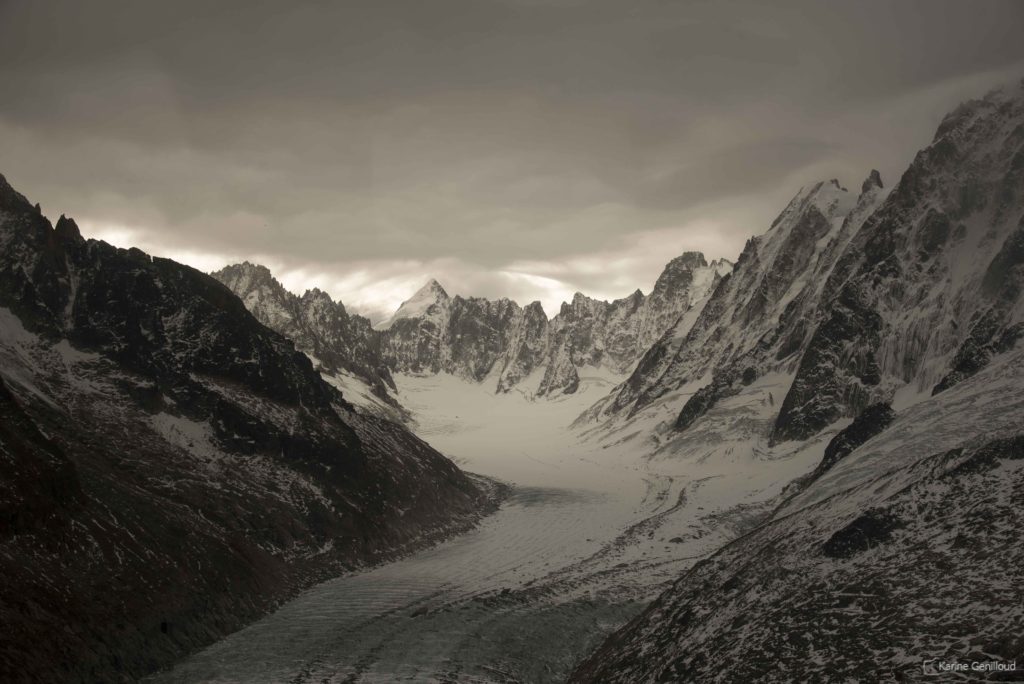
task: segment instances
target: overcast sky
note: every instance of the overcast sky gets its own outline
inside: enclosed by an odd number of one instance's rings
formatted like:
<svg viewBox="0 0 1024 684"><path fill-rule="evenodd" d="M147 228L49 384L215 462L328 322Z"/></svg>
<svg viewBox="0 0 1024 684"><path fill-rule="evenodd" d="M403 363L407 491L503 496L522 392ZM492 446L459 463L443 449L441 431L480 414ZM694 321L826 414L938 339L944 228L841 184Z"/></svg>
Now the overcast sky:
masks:
<svg viewBox="0 0 1024 684"><path fill-rule="evenodd" d="M576 290L607 299L650 288L665 261L687 249L735 259L747 237L762 232L802 184L834 177L853 189L875 167L890 185L929 139L942 115L960 101L1024 74L1024 2L713 2L445 0L281 3L0 0L0 173L51 216L75 216L86 235L186 261L206 271L243 258L266 263L293 291L317 284L355 309L380 318L433 276L452 294L512 297L524 304L539 298L550 315Z"/></svg>

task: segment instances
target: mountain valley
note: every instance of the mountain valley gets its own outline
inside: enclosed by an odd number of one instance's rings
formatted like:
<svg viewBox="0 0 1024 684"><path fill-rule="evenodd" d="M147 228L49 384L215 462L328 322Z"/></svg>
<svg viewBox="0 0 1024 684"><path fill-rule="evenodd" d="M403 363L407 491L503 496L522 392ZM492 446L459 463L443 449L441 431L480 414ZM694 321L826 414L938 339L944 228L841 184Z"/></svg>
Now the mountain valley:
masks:
<svg viewBox="0 0 1024 684"><path fill-rule="evenodd" d="M54 225L0 177L0 563L7 577L0 608L13 637L0 652L0 668L47 679L177 682L509 681L557 682L914 680L926 662L971 659L1024 663L1020 530L1024 503L1024 81L963 104L943 119L930 142L894 182L872 169L852 190L836 179L808 184L733 262L689 250L670 260L649 289L608 302L577 293L550 318L540 304L453 294L432 279L377 326L320 289L290 293L265 266L244 261L207 274L165 259L83 238L75 222L62 216ZM64 640L45 637L66 619L77 625Z"/></svg>

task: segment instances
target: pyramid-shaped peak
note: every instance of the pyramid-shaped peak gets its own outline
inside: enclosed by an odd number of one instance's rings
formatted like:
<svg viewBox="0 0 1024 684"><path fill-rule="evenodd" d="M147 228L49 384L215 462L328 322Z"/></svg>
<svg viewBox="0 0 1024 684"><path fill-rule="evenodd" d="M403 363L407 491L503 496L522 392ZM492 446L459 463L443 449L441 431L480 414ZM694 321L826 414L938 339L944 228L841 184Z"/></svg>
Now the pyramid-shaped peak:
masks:
<svg viewBox="0 0 1024 684"><path fill-rule="evenodd" d="M449 298L448 294L437 280L432 277L425 285L419 289L412 299L415 299L422 295L428 295L438 299L447 299Z"/></svg>
<svg viewBox="0 0 1024 684"><path fill-rule="evenodd" d="M375 328L383 330L390 328L397 320L409 318L419 318L429 314L435 305L447 305L450 300L449 296L442 286L433 277L410 298L402 303L396 312L388 319L378 324Z"/></svg>

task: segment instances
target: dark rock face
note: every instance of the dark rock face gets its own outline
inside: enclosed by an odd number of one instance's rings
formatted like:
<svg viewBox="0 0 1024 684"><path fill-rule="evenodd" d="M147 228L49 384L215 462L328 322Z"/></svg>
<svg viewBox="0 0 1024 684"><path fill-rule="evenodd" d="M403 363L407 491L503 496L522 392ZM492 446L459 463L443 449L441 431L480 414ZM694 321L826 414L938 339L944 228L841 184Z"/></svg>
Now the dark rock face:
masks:
<svg viewBox="0 0 1024 684"><path fill-rule="evenodd" d="M130 681L229 632L315 580L391 555L472 525L488 504L486 492L430 447L393 422L357 414L291 342L258 322L230 290L209 276L167 260L82 239L73 221L62 217L55 228L0 177L0 470L4 475L0 491L0 616L5 631L0 653L0 678L55 681Z"/></svg>
<svg viewBox="0 0 1024 684"><path fill-rule="evenodd" d="M508 392L521 382L534 370L543 366L548 355L549 339L549 321L539 302L533 302L523 309L522 317L513 323L509 331L509 344L506 361L498 379L497 392ZM557 380L556 383L565 388L571 384Z"/></svg>
<svg viewBox="0 0 1024 684"><path fill-rule="evenodd" d="M1024 609L1013 588L1024 582L1019 532L1024 521L1024 436L1020 432L1024 407L1022 266L1024 211L1024 87L1023 83L962 106L944 120L930 146L919 153L887 200L848 213L838 234L818 238L822 248L793 282L809 284L772 302L775 263L773 238L802 224L812 226L799 195L766 235L749 241L730 278L722 282L703 311L724 323L700 318L683 339L664 337L619 392L620 410L643 410L643 403L710 374L710 382L691 395L675 424L687 431L732 391L767 372L796 373L773 426L771 443L810 438L843 417L858 416L831 440L817 469L790 484L770 520L693 567L638 618L613 635L577 669L571 682L917 680L926 658L954 661L1024 660ZM865 193L876 192L881 183L874 172L863 184ZM737 315L746 322L747 336L737 331Z"/></svg>
<svg viewBox="0 0 1024 684"><path fill-rule="evenodd" d="M813 472L812 478L816 479L850 453L870 439L885 430L891 423L895 415L890 405L879 403L868 407L847 427L838 433L827 445L821 462Z"/></svg>
<svg viewBox="0 0 1024 684"><path fill-rule="evenodd" d="M0 452L5 456L0 463L0 540L7 540L14 536L45 527L48 523L66 516L84 503L77 471L58 445L41 433L0 377Z"/></svg>
<svg viewBox="0 0 1024 684"><path fill-rule="evenodd" d="M941 392L986 366L992 357L1011 349L1021 333L1022 233L1024 186L1006 182L1021 175L1017 165L1024 151L1024 85L965 104L943 122L932 145L920 152L884 205L867 220L829 276L819 306L821 321L804 355L774 428L773 441L804 439L844 415L855 414L872 402L887 401L896 387L909 383Z"/></svg>
<svg viewBox="0 0 1024 684"><path fill-rule="evenodd" d="M884 510L869 510L832 535L822 546L822 552L827 558L848 559L862 552L889 542L894 531L902 526L902 522L891 513Z"/></svg>
<svg viewBox="0 0 1024 684"><path fill-rule="evenodd" d="M882 188L883 184L879 173L876 169L872 169L867 179L862 183L861 192L865 193L874 188Z"/></svg>
<svg viewBox="0 0 1024 684"><path fill-rule="evenodd" d="M720 400L728 396L732 396L738 392L738 386L735 379L728 373L715 376L711 383L701 388L691 396L684 405L674 425L676 430L685 430L691 426L713 406ZM749 384L754 380L752 379L744 384Z"/></svg>
<svg viewBox="0 0 1024 684"><path fill-rule="evenodd" d="M451 365L445 369L461 371L465 376L478 382L484 379L509 349L509 329L523 318L523 312L519 305L507 299L491 301L481 298L464 299L458 296L453 299L447 339Z"/></svg>
<svg viewBox="0 0 1024 684"><path fill-rule="evenodd" d="M239 297L254 316L263 324L293 341L300 350L310 355L328 374L344 370L362 379L378 397L394 405L395 401L390 392L396 389L394 381L382 357L382 342L380 334L373 330L368 319L348 313L341 302L334 302L329 295L317 289L309 290L300 297L288 292L265 267L246 262L226 267L211 274Z"/></svg>
<svg viewBox="0 0 1024 684"><path fill-rule="evenodd" d="M584 417L632 417L684 385L711 376L711 382L693 394L681 409L674 428L684 431L721 401L767 373L786 373L810 338L818 294L846 243L884 196L876 173L864 183L865 191L857 198L832 180L803 188L775 220L767 233L749 240L729 276L717 280L709 298L693 320L684 317L646 352L630 377L602 404L591 409Z"/></svg>
<svg viewBox="0 0 1024 684"><path fill-rule="evenodd" d="M866 404L868 392L863 388L879 384L879 372L874 350L880 339L882 324L880 316L859 298L860 292L854 289L846 290L829 316L816 330L804 355L796 378L783 402L774 432L774 439L806 439L841 416L836 407L852 402L854 408ZM844 342L852 337L858 337L867 342L860 357L849 358L849 348ZM834 369L844 366L848 369L849 376L856 384L837 388L834 379Z"/></svg>
<svg viewBox="0 0 1024 684"><path fill-rule="evenodd" d="M982 282L982 291L990 303L987 308L977 311L969 331L953 358L949 371L933 389L934 395L973 375L986 366L994 355L1004 353L1013 347L1024 334L1024 322L1017 320L1013 312L1024 291L1024 215L1016 230L1010 234L986 270Z"/></svg>

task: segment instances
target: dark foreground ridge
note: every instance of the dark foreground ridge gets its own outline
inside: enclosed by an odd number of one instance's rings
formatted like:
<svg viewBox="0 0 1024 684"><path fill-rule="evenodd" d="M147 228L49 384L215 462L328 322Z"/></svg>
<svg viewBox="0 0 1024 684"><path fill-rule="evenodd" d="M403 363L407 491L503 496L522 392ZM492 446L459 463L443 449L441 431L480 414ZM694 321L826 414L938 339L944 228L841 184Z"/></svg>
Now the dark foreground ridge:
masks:
<svg viewBox="0 0 1024 684"><path fill-rule="evenodd" d="M55 227L0 175L0 565L1 681L132 681L235 630L317 580L401 554L472 526L494 503L494 487L468 476L400 425L355 412L289 340L260 324L228 288L206 275L172 261L82 238L73 220L61 217Z"/></svg>

